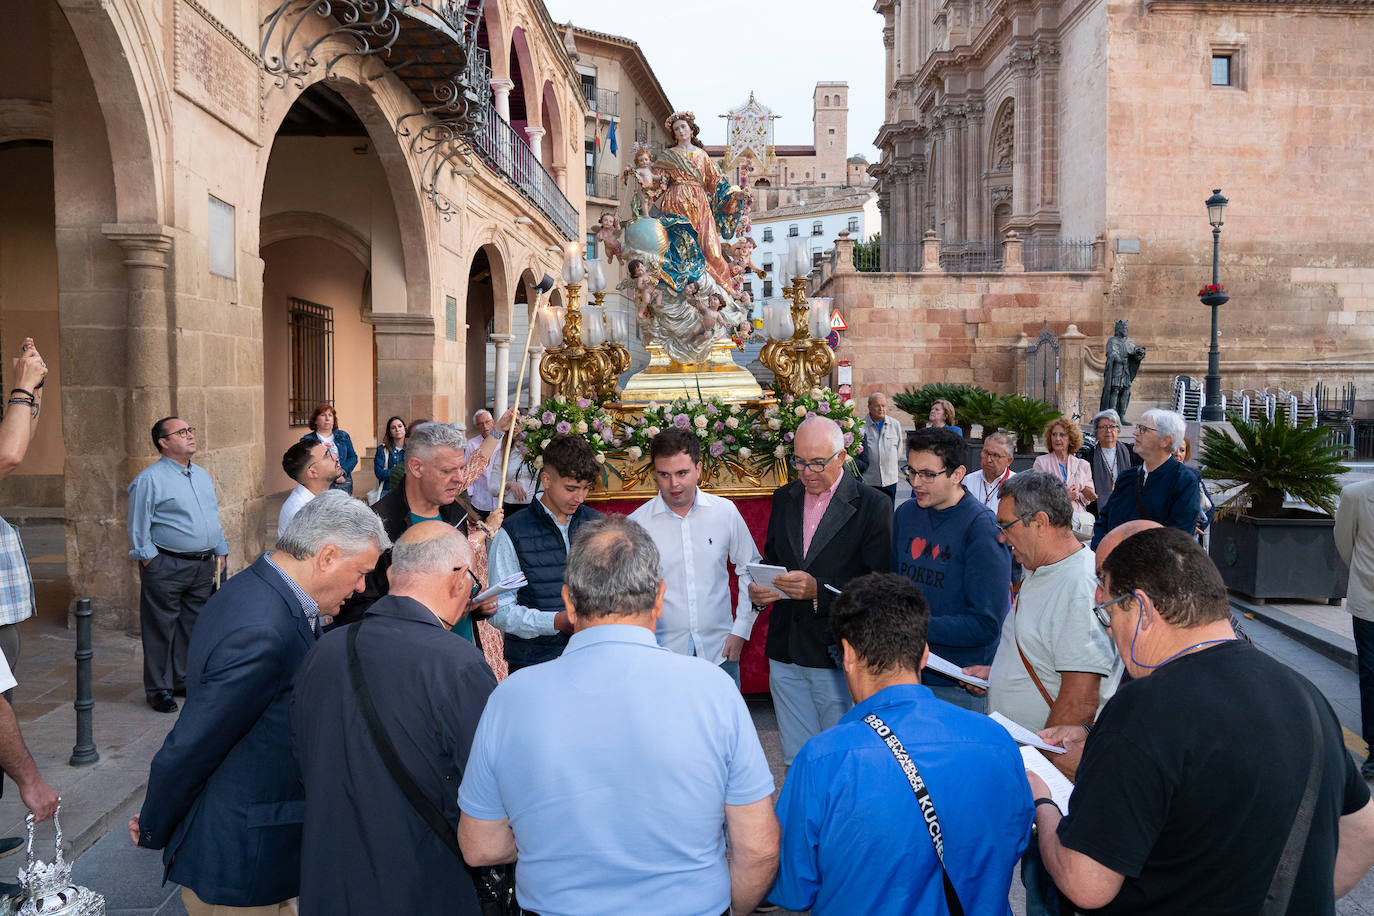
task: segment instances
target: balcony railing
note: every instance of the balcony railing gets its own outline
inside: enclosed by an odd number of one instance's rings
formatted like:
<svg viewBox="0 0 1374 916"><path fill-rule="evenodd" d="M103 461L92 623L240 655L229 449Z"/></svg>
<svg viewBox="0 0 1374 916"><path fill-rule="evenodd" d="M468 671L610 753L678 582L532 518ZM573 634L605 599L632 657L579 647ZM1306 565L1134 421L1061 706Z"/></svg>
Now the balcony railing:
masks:
<svg viewBox="0 0 1374 916"><path fill-rule="evenodd" d="M569 241L578 239L578 215L576 210L559 189L556 182L534 155L526 142L489 104L484 126L478 129L471 142L473 150L482 161L514 187L551 221L559 234Z"/></svg>
<svg viewBox="0 0 1374 916"><path fill-rule="evenodd" d="M1025 240L1023 247L1023 262L1027 271L1085 271L1094 269L1093 241L1088 239L1032 239Z"/></svg>
<svg viewBox="0 0 1374 916"><path fill-rule="evenodd" d="M641 118L635 118L635 124L634 141L642 143L647 143L649 138L649 122Z"/></svg>
<svg viewBox="0 0 1374 916"><path fill-rule="evenodd" d="M599 114L604 117L611 116L618 116L618 92L603 89L584 83L583 85L584 95L589 104L592 114Z"/></svg>
<svg viewBox="0 0 1374 916"><path fill-rule="evenodd" d="M1091 271L1101 268L1093 240L1051 238L1047 239L1027 239L1022 244L1022 263L1026 272ZM940 244L939 253L940 268L950 273L1000 272L1004 270L1005 242L1000 240L967 240ZM922 245L920 241L891 242L883 239L877 243L855 243L853 261L855 269L864 272L908 272L921 270Z"/></svg>
<svg viewBox="0 0 1374 916"><path fill-rule="evenodd" d="M612 174L600 173L594 173L586 175L586 196L604 199L617 199L618 193L616 176Z"/></svg>
<svg viewBox="0 0 1374 916"><path fill-rule="evenodd" d="M945 272L985 272L1002 270L1002 256L1000 244L990 241L968 241L944 245L940 249L940 265Z"/></svg>

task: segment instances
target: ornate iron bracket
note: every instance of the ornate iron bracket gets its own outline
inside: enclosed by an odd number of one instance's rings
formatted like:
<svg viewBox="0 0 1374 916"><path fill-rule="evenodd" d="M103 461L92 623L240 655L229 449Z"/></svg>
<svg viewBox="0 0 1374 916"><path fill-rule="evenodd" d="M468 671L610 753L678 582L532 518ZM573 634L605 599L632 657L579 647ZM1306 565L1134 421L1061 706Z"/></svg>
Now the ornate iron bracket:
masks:
<svg viewBox="0 0 1374 916"><path fill-rule="evenodd" d="M303 88L306 74L319 63L316 53L323 42L339 36L353 42L354 50L338 53L326 63L326 78L343 57L387 55L401 33L400 11L403 7L417 5L421 0L284 0L263 22L261 28L262 40L259 52L265 71L276 79L277 88L285 88L290 81ZM293 49L302 26L314 15L328 23L324 33L304 47ZM276 37L277 54L269 53Z"/></svg>

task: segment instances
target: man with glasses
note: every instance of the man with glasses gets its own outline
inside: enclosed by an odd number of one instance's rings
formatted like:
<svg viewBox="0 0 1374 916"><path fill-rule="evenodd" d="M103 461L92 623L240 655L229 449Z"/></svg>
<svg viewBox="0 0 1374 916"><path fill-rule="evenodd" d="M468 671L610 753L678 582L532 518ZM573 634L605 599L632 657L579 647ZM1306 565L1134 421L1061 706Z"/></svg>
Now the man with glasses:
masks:
<svg viewBox="0 0 1374 916"><path fill-rule="evenodd" d="M300 914L343 914L369 908L365 901L386 901L385 912L429 913L441 899L447 913L476 915L481 912L469 874L405 796L379 752L350 679L348 632L354 629L361 680L400 763L427 802L444 817L449 833L456 834L459 818L457 794L478 721L496 681L479 648L450 631L469 610L474 555L466 537L445 522L428 521L409 527L392 548L389 593L371 605L360 623L322 638L297 675L291 706L293 745L305 788L305 811L301 847ZM340 867L340 849L369 867Z"/></svg>
<svg viewBox="0 0 1374 916"><path fill-rule="evenodd" d="M915 497L899 507L895 515L890 571L903 575L919 588L932 610L928 643L933 653L960 666L989 665L993 659L1003 618L1008 610L1012 564L1009 550L1000 542L994 514L964 489L962 461L965 449L962 438L947 428L925 428L907 434L907 464L903 469ZM987 712L987 695L973 695L955 680L928 669L923 681L937 697L978 712Z"/></svg>
<svg viewBox="0 0 1374 916"><path fill-rule="evenodd" d="M279 533L285 531L294 515L307 503L330 488L342 471L335 453L319 441L303 440L292 445L282 457L283 471L298 484L286 498L279 513L277 529Z"/></svg>
<svg viewBox="0 0 1374 916"><path fill-rule="evenodd" d="M216 489L207 471L190 460L197 450L195 429L179 417L165 417L152 426L151 437L161 457L137 475L128 487L129 501L128 528L131 544L130 556L141 566L140 619L144 661L144 686L148 705L158 712L171 713L179 709L173 695L184 695L187 646L200 611L213 592L215 577L226 569L228 546L220 523Z"/></svg>
<svg viewBox="0 0 1374 916"><path fill-rule="evenodd" d="M1200 477L1197 471L1179 462L1174 456L1175 445L1182 442L1186 431L1185 419L1178 413L1161 409L1146 410L1135 428L1134 450L1143 461L1142 465L1119 472L1113 489L1094 526L1092 545L1095 549L1105 534L1121 524L1134 519L1148 519L1192 534L1196 528L1200 501Z"/></svg>
<svg viewBox="0 0 1374 916"><path fill-rule="evenodd" d="M1002 489L1017 474L1011 470L1012 457L1012 445L1010 437L1006 434L998 432L985 437L980 456L980 472L964 476L963 486L979 503L995 512Z"/></svg>
<svg viewBox="0 0 1374 916"><path fill-rule="evenodd" d="M1193 913L1334 913L1334 901L1354 888L1374 861L1374 807L1354 760L1344 746L1339 722L1322 693L1296 671L1234 636L1226 588L1208 554L1183 531L1161 527L1126 537L1103 562L1097 612L1135 680L1108 701L1086 741L1069 814L1062 816L1039 777L1029 773L1041 855L1058 888L1079 907L1118 914Z"/></svg>
<svg viewBox="0 0 1374 916"><path fill-rule="evenodd" d="M775 577L771 588L749 583L749 598L757 608L773 602L765 649L770 662L769 682L779 725L784 764L788 766L807 739L836 724L852 704L838 661L838 650L827 619L831 603L851 579L872 572L886 572L892 532L892 509L885 495L844 473L845 453L842 430L833 420L819 416L803 421L796 433L791 461L799 477L774 491L762 562L787 568L788 573Z"/></svg>
<svg viewBox="0 0 1374 916"><path fill-rule="evenodd" d="M1121 418L1114 409L1105 409L1093 417L1093 431L1096 442L1089 459L1093 477L1093 488L1098 495L1094 505L1096 514L1100 516L1108 502L1119 474L1133 465L1138 459L1133 460L1131 448L1119 440Z"/></svg>

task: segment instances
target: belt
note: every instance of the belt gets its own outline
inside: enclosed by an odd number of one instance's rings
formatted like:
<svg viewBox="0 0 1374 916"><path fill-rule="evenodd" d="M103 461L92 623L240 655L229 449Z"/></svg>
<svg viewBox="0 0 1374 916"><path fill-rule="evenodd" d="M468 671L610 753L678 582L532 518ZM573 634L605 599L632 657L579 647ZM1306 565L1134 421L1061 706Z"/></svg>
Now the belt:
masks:
<svg viewBox="0 0 1374 916"><path fill-rule="evenodd" d="M189 561L204 561L212 558L214 555L212 550L201 551L197 552L182 552L170 550L159 546L156 548L159 553Z"/></svg>

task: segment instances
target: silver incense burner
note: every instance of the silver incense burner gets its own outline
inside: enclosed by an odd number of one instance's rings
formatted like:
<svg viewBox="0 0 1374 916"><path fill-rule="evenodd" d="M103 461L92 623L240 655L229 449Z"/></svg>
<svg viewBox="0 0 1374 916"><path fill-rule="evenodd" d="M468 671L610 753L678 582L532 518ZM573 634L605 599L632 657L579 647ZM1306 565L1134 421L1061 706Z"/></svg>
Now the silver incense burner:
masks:
<svg viewBox="0 0 1374 916"><path fill-rule="evenodd" d="M18 874L17 879L23 890L23 902L17 912L19 916L105 916L105 902L103 896L85 888L73 884L71 879L72 863L65 861L62 852L62 832L58 816L60 805L53 815L55 830L55 857L50 865L34 857L35 819L31 813L26 817L27 839L26 849L27 865Z"/></svg>

